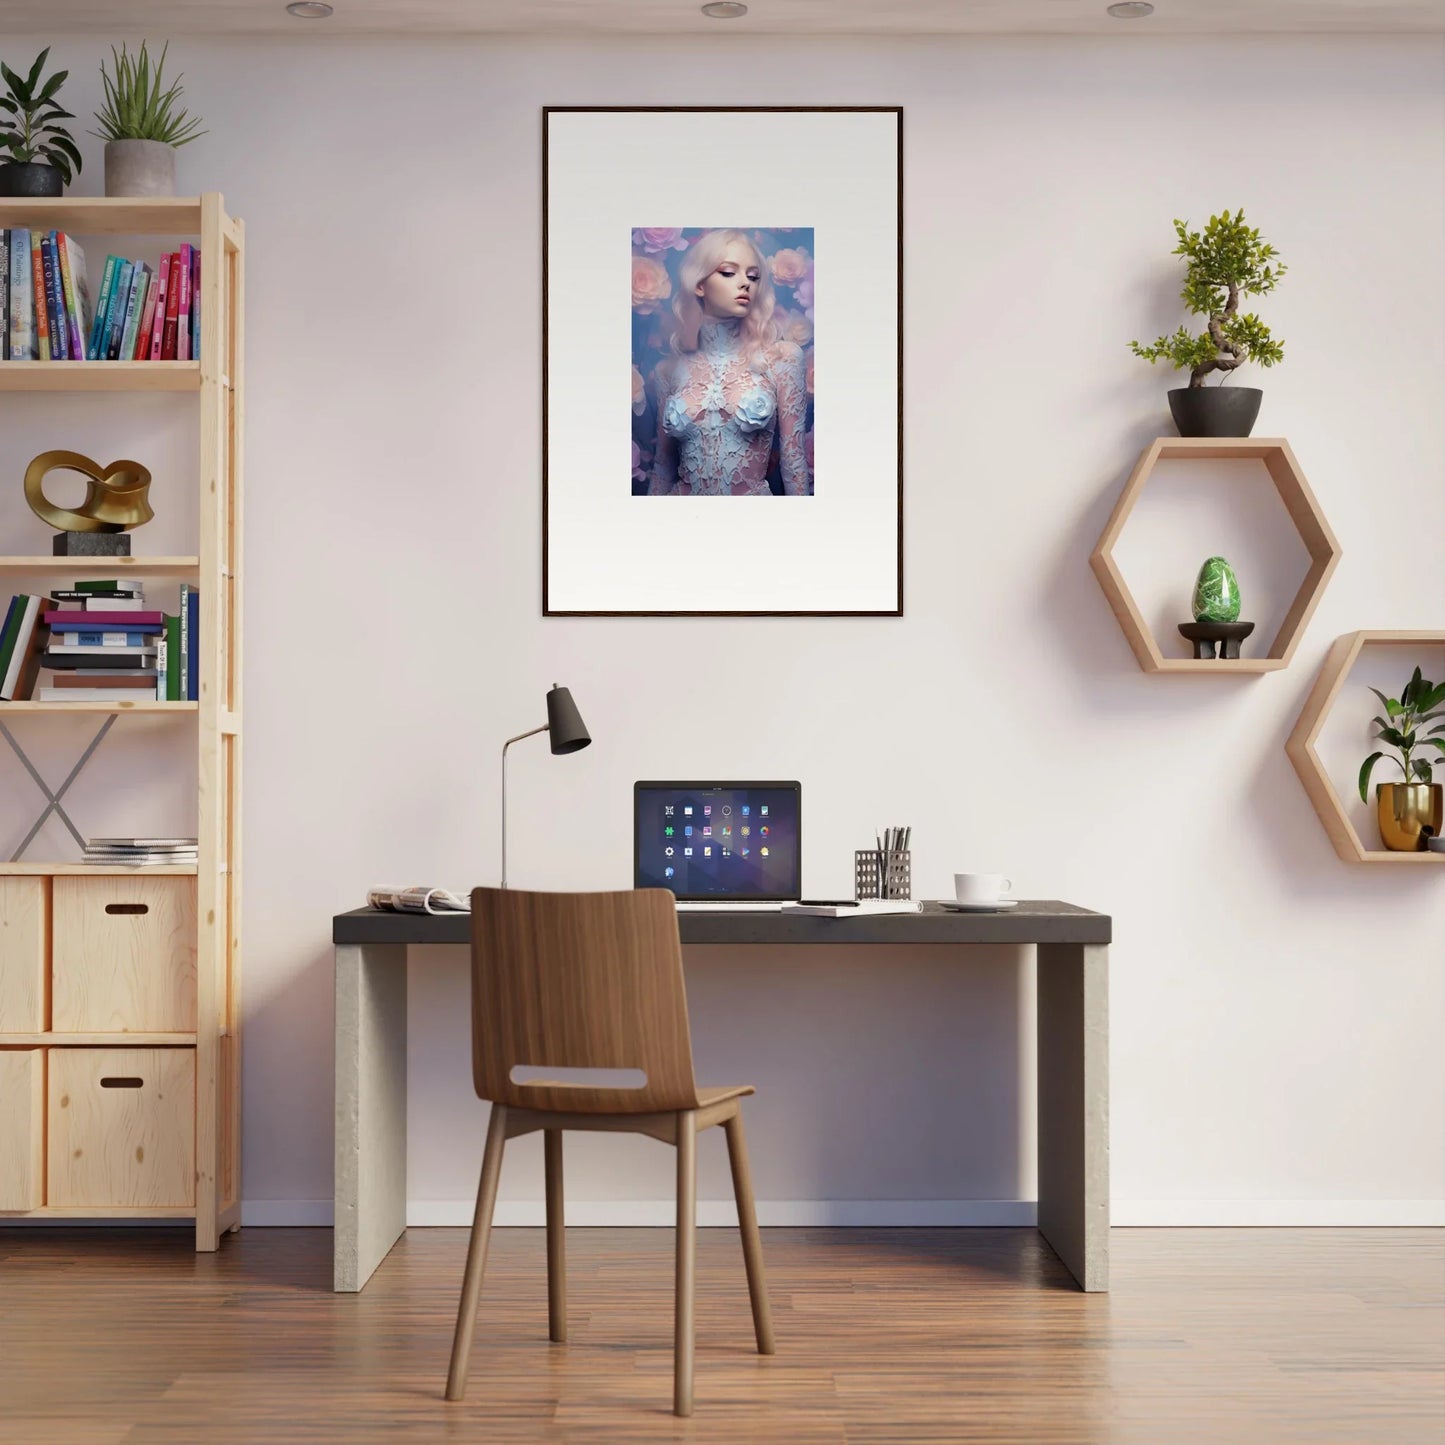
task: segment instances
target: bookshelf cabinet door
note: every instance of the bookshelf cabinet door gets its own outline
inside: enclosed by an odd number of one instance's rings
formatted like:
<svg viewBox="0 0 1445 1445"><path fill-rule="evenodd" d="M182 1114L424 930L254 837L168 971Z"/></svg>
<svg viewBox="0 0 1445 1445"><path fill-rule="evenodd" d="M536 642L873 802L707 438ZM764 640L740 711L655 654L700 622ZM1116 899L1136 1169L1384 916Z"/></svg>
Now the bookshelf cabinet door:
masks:
<svg viewBox="0 0 1445 1445"><path fill-rule="evenodd" d="M56 1032L137 1032L194 1031L196 1027L196 880L191 877L59 877L53 879L52 1030Z"/></svg>
<svg viewBox="0 0 1445 1445"><path fill-rule="evenodd" d="M0 1212L34 1210L44 1204L44 1055L41 1049L0 1050Z"/></svg>
<svg viewBox="0 0 1445 1445"><path fill-rule="evenodd" d="M195 1202L195 1050L190 1048L123 1049L52 1048L48 1051L48 1204L53 1207L100 1206L163 1207L192 1206Z"/></svg>
<svg viewBox="0 0 1445 1445"><path fill-rule="evenodd" d="M49 932L49 879L41 876L0 876L0 1032L42 1032L45 1028L45 985Z"/></svg>

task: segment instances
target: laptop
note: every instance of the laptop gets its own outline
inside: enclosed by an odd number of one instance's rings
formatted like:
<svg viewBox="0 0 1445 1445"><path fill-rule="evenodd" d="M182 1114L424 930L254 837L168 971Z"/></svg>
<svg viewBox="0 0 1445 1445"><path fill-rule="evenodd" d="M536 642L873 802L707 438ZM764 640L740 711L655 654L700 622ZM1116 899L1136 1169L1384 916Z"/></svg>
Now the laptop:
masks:
<svg viewBox="0 0 1445 1445"><path fill-rule="evenodd" d="M774 911L783 903L801 898L801 788L799 782L681 782L641 781L634 784L634 886L664 888L675 893L680 908Z"/></svg>

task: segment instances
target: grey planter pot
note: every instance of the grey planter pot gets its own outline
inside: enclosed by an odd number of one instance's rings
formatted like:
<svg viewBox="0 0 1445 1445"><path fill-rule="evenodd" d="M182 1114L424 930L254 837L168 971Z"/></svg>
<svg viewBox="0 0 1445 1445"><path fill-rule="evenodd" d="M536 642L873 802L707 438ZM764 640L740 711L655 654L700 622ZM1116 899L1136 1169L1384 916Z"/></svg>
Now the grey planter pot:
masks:
<svg viewBox="0 0 1445 1445"><path fill-rule="evenodd" d="M1262 389L1214 385L1195 388L1172 389L1167 393L1170 410L1180 435L1184 437L1246 437L1250 435L1262 401Z"/></svg>
<svg viewBox="0 0 1445 1445"><path fill-rule="evenodd" d="M169 197L175 195L175 147L160 141L126 139L107 142L104 149L105 179L105 193L107 197Z"/></svg>

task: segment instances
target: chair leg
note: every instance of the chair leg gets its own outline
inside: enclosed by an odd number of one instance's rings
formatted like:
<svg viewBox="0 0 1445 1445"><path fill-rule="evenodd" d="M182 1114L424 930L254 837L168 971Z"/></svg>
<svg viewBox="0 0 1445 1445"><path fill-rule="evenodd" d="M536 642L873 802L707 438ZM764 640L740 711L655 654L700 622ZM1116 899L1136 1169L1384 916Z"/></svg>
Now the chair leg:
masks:
<svg viewBox="0 0 1445 1445"><path fill-rule="evenodd" d="M547 1129L544 1133L544 1149L548 1290L549 1336L553 1342L566 1342L567 1332L563 1167L563 1135L561 1130Z"/></svg>
<svg viewBox="0 0 1445 1445"><path fill-rule="evenodd" d="M753 1190L741 1112L724 1121L748 1285L758 1351L765 1355L775 1354L775 1347L769 1302L767 1295L760 1235L756 1218Z"/></svg>
<svg viewBox="0 0 1445 1445"><path fill-rule="evenodd" d="M476 1207L470 1240L446 1389L446 1400L457 1401L464 1398L468 1365L506 1137L506 1107L493 1103L483 1159Z"/></svg>
<svg viewBox="0 0 1445 1445"><path fill-rule="evenodd" d="M688 1418L693 1412L695 1314L696 1192L696 1115L694 1111L679 1111L677 1118L677 1192L675 1310L674 1415Z"/></svg>

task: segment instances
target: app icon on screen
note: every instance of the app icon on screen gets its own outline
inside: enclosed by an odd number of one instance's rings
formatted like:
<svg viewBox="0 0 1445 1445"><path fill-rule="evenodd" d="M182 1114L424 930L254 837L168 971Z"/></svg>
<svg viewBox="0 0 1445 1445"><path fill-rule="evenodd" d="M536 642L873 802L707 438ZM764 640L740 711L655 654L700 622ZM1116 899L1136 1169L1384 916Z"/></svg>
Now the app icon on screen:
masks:
<svg viewBox="0 0 1445 1445"><path fill-rule="evenodd" d="M691 837L693 834L693 826L689 824L684 826L684 836Z"/></svg>
<svg viewBox="0 0 1445 1445"><path fill-rule="evenodd" d="M769 829L767 825L762 825L760 828L760 835L766 838L769 834Z"/></svg>
<svg viewBox="0 0 1445 1445"><path fill-rule="evenodd" d="M686 858L692 856L693 850L691 847L684 847L683 853Z"/></svg>
<svg viewBox="0 0 1445 1445"><path fill-rule="evenodd" d="M751 830L749 825L742 825L740 832L743 837L749 837Z"/></svg>
<svg viewBox="0 0 1445 1445"><path fill-rule="evenodd" d="M749 857L749 848L745 846L740 849L741 856L745 857Z"/></svg>
<svg viewBox="0 0 1445 1445"><path fill-rule="evenodd" d="M731 856L730 850L727 848L722 848L722 857L726 858Z"/></svg>
<svg viewBox="0 0 1445 1445"><path fill-rule="evenodd" d="M675 850L673 846L670 845L665 848L665 856L671 857L674 856Z"/></svg>
<svg viewBox="0 0 1445 1445"><path fill-rule="evenodd" d="M704 816L711 816L712 808L710 804L708 805L704 805L703 810Z"/></svg>
<svg viewBox="0 0 1445 1445"><path fill-rule="evenodd" d="M769 808L767 804L762 804L759 809L760 815L766 817L769 813Z"/></svg>
<svg viewBox="0 0 1445 1445"><path fill-rule="evenodd" d="M693 812L693 808L692 805L684 805L684 816L691 816Z"/></svg>
<svg viewBox="0 0 1445 1445"><path fill-rule="evenodd" d="M724 816L730 815L732 810L730 805L722 805L722 812Z"/></svg>
<svg viewBox="0 0 1445 1445"><path fill-rule="evenodd" d="M665 805L664 810L664 814L669 817L674 815L674 805Z"/></svg>
<svg viewBox="0 0 1445 1445"><path fill-rule="evenodd" d="M711 836L711 825L704 825L702 831L704 836Z"/></svg>
<svg viewBox="0 0 1445 1445"><path fill-rule="evenodd" d="M672 825L668 825L665 829L665 836L670 837L674 836L675 829Z"/></svg>
<svg viewBox="0 0 1445 1445"><path fill-rule="evenodd" d="M765 857L769 856L769 850L767 846L762 846L760 849L760 855Z"/></svg>
<svg viewBox="0 0 1445 1445"><path fill-rule="evenodd" d="M668 878L675 876L675 869L669 865L664 871L664 876Z"/></svg>
<svg viewBox="0 0 1445 1445"><path fill-rule="evenodd" d="M742 816L747 817L750 813L750 805L744 804L741 808Z"/></svg>
<svg viewBox="0 0 1445 1445"><path fill-rule="evenodd" d="M712 853L711 846L704 846L703 851L704 857L710 857Z"/></svg>
<svg viewBox="0 0 1445 1445"><path fill-rule="evenodd" d="M721 830L721 834L726 837L731 835L731 827L724 825Z"/></svg>

